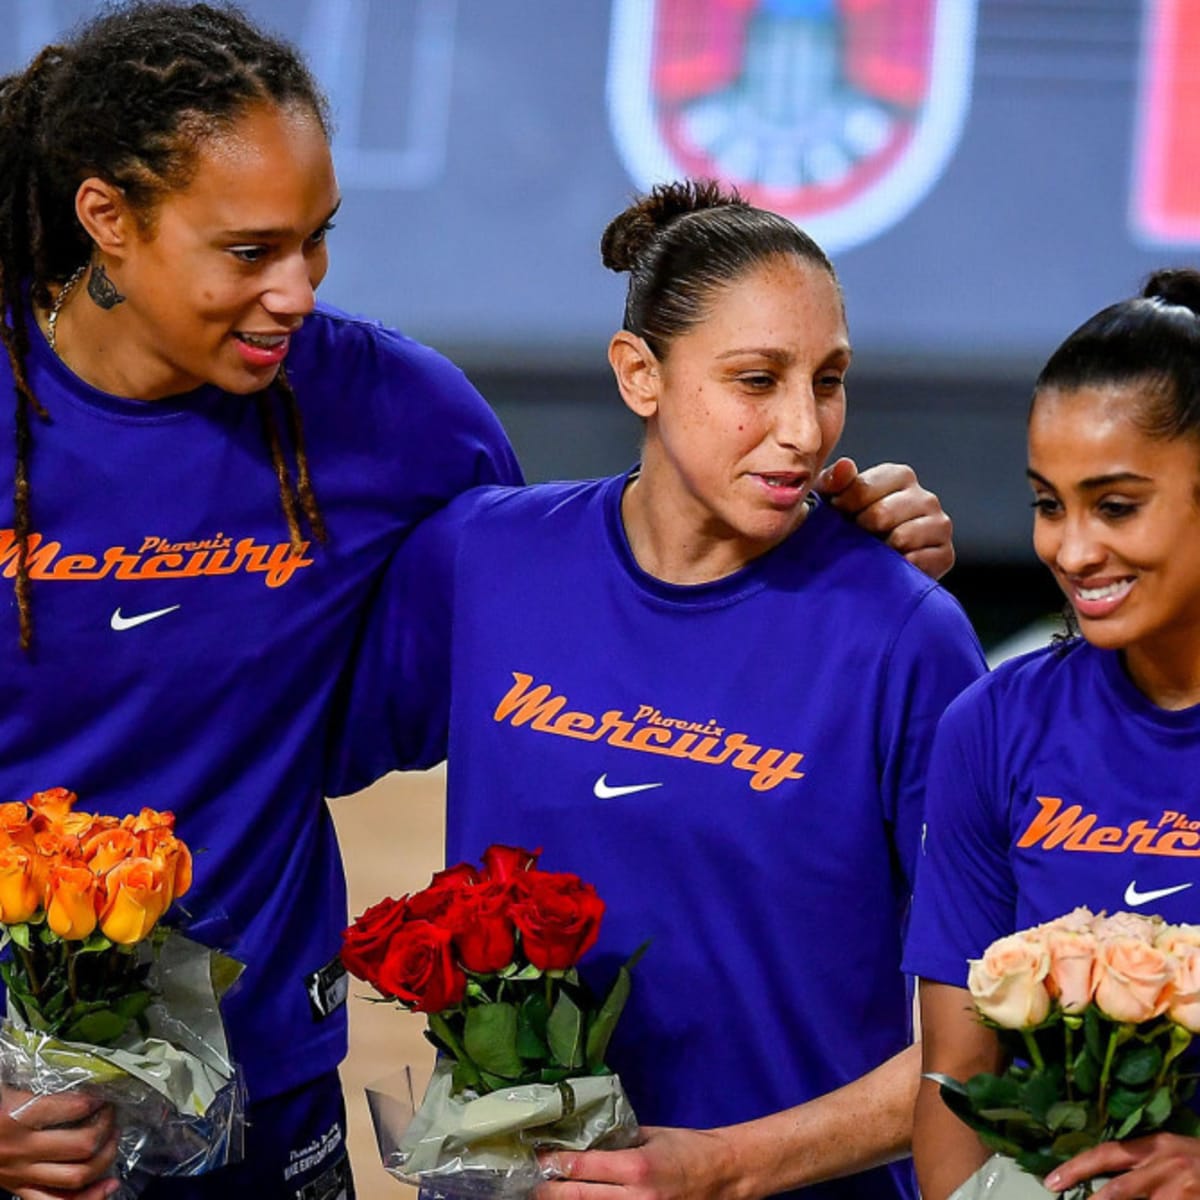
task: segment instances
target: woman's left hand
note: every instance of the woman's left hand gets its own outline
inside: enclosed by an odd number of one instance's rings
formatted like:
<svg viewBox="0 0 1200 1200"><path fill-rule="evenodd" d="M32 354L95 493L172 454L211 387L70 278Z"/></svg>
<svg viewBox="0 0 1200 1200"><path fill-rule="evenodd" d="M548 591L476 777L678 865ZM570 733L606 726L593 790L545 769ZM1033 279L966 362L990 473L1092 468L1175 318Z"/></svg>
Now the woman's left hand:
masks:
<svg viewBox="0 0 1200 1200"><path fill-rule="evenodd" d="M1200 1139L1171 1134L1161 1133L1125 1142L1109 1142L1080 1153L1047 1176L1045 1185L1055 1191L1061 1191L1099 1175L1118 1174L1094 1194L1091 1200L1189 1200L1200 1197Z"/></svg>
<svg viewBox="0 0 1200 1200"><path fill-rule="evenodd" d="M939 579L949 571L955 560L952 538L952 523L935 494L922 487L913 469L904 464L882 463L859 472L852 458L840 458L821 472L815 487L832 505L853 518L860 526L883 540L931 578Z"/></svg>
<svg viewBox="0 0 1200 1200"><path fill-rule="evenodd" d="M543 1156L544 1164L564 1177L542 1185L537 1192L537 1200L745 1200L745 1194L738 1190L729 1143L719 1132L657 1127L643 1127L644 1142L636 1148L625 1150L559 1151Z"/></svg>

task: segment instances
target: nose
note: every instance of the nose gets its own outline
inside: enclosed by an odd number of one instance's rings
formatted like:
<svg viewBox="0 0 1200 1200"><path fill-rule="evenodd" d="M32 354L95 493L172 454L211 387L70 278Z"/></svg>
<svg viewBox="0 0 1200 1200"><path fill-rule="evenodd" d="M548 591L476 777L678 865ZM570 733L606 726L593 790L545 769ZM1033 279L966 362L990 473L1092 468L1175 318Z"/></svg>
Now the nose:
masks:
<svg viewBox="0 0 1200 1200"><path fill-rule="evenodd" d="M316 300L316 289L323 275L303 253L289 255L278 263L268 280L268 286L262 297L263 306L274 316L281 319L304 317L314 311Z"/></svg>
<svg viewBox="0 0 1200 1200"><path fill-rule="evenodd" d="M1067 515L1057 530L1057 542L1052 546L1053 562L1062 572L1072 575L1082 575L1102 564L1106 556L1106 551L1091 522L1082 516Z"/></svg>
<svg viewBox="0 0 1200 1200"><path fill-rule="evenodd" d="M823 436L819 418L816 398L810 386L793 390L779 397L775 418L775 435L780 444L802 455L811 457L820 454Z"/></svg>

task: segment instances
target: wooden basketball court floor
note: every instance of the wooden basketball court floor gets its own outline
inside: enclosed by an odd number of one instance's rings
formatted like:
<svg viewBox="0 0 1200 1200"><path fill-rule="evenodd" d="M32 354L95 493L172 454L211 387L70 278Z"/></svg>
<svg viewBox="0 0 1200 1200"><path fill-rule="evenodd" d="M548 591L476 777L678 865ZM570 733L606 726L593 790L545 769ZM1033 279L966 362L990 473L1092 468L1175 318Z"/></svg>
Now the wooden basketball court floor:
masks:
<svg viewBox="0 0 1200 1200"><path fill-rule="evenodd" d="M445 776L441 768L429 772L389 775L361 793L330 802L348 875L350 917L355 916L384 896L396 896L422 888L443 864ZM371 1003L362 997L372 993L368 986L351 977L349 995L350 1051L341 1071L348 1107L348 1141L359 1200L415 1200L416 1190L386 1174L380 1163L364 1092L366 1086L412 1065L418 1100L432 1066L435 1052L423 1036L424 1018L388 1004Z"/></svg>

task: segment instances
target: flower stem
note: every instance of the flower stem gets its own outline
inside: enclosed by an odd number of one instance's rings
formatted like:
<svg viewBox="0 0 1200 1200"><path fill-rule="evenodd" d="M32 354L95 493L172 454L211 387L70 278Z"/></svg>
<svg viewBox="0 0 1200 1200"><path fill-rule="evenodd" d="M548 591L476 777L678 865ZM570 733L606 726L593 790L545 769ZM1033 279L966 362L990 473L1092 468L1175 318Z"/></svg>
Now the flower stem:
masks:
<svg viewBox="0 0 1200 1200"><path fill-rule="evenodd" d="M1111 1030L1102 1067L1098 1094L1097 1111L1103 1118L1107 1111L1106 1107L1109 1082L1113 1059L1118 1046L1132 1035L1132 1029L1118 1023Z"/></svg>
<svg viewBox="0 0 1200 1200"><path fill-rule="evenodd" d="M1034 1035L1030 1030L1022 1030L1022 1035L1026 1046L1029 1052L1031 1060L1039 1071L1044 1071L1046 1065Z"/></svg>
<svg viewBox="0 0 1200 1200"><path fill-rule="evenodd" d="M427 1017L429 1026L436 1036L444 1043L456 1060L464 1069L470 1083L477 1085L482 1082L478 1069L445 1019L439 1013L428 1013Z"/></svg>
<svg viewBox="0 0 1200 1200"><path fill-rule="evenodd" d="M1069 1102L1073 1102L1075 1098L1074 1093L1074 1067L1073 1028L1068 1021L1064 1019L1063 1024L1065 1047L1065 1077L1067 1089L1067 1098Z"/></svg>

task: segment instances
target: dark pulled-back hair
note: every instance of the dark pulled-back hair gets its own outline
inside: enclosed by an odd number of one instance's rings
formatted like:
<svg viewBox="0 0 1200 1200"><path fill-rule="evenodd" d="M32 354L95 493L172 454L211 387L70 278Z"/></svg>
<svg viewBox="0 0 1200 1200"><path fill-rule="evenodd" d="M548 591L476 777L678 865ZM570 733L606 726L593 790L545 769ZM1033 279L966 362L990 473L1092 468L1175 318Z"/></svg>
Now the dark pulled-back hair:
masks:
<svg viewBox="0 0 1200 1200"><path fill-rule="evenodd" d="M630 274L623 323L624 329L643 338L657 357L664 358L671 340L703 321L715 293L767 259L791 254L821 267L836 281L835 269L817 243L784 217L748 204L737 192L710 180L685 180L656 186L611 221L601 238L601 257L606 268Z"/></svg>
<svg viewBox="0 0 1200 1200"><path fill-rule="evenodd" d="M1182 436L1200 437L1200 272L1190 269L1162 269L1148 276L1140 295L1106 307L1075 330L1054 352L1036 380L1034 398L1047 389L1066 391L1087 387L1136 386L1137 404L1129 417L1150 437L1167 441Z"/></svg>
<svg viewBox="0 0 1200 1200"><path fill-rule="evenodd" d="M89 260L93 244L75 215L75 195L81 182L94 175L122 189L143 228L151 229L157 204L166 194L188 186L203 142L232 125L257 103L307 107L328 132L328 107L320 90L295 49L257 29L236 7L140 0L111 7L78 29L66 43L45 47L24 71L0 79L0 333L15 381L17 458L14 489L14 535L18 544L16 584L22 646L31 645L32 633L28 555L32 527L29 476L33 414L48 415L29 387L26 370L30 333L23 288L38 307L50 305L52 285L61 285ZM301 545L298 512L302 510L318 540L326 535L310 482L298 409L287 376L281 368L271 388L257 397L293 547ZM294 484L270 392L278 394L296 463Z"/></svg>

